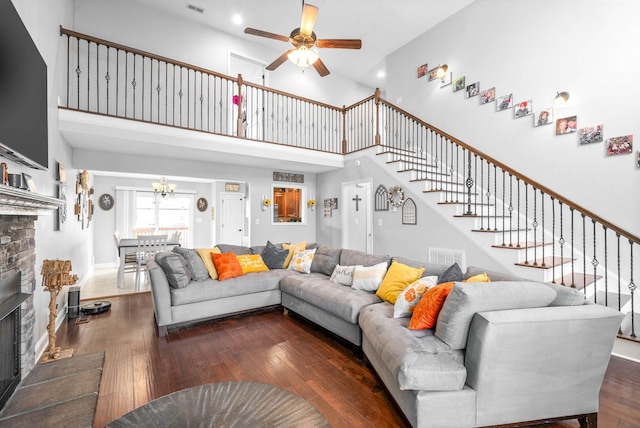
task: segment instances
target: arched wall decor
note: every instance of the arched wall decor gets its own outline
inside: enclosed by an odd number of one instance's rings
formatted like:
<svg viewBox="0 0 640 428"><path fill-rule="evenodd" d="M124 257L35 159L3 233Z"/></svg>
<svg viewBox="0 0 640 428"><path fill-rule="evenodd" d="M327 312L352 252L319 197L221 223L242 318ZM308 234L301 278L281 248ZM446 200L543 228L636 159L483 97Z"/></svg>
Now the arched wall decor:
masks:
<svg viewBox="0 0 640 428"><path fill-rule="evenodd" d="M375 211L388 211L388 191L383 185L379 185L375 193Z"/></svg>
<svg viewBox="0 0 640 428"><path fill-rule="evenodd" d="M417 208L415 202L411 198L407 198L404 202L402 206L402 224L415 225L417 224Z"/></svg>

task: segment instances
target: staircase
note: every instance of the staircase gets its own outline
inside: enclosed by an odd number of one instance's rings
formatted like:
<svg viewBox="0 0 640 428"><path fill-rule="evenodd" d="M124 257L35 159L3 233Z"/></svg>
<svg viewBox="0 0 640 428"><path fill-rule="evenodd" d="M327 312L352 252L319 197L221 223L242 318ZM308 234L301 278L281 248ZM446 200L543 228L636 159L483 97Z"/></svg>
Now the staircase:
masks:
<svg viewBox="0 0 640 428"><path fill-rule="evenodd" d="M583 290L587 301L608 306L626 313L620 332L620 337L636 340L636 318L634 300L635 286L632 279L624 274L625 269L633 270L633 241L629 241L601 224L524 181L467 151L463 152L457 148L431 151L423 145L416 147L411 143L402 148L382 144L377 147L374 159L377 164L391 174L396 174L404 187L422 195L422 201L446 218L491 257L504 266L515 275L537 281L554 283Z"/></svg>

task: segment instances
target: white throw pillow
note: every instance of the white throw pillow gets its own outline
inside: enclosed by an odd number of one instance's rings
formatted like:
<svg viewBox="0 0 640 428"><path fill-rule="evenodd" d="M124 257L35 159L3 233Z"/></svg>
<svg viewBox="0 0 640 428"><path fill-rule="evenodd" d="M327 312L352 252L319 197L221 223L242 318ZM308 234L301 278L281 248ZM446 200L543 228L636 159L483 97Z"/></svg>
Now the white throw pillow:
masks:
<svg viewBox="0 0 640 428"><path fill-rule="evenodd" d="M349 266L342 266L338 264L334 269L329 281L339 284L347 286L351 286L353 282L353 274L357 265Z"/></svg>
<svg viewBox="0 0 640 428"><path fill-rule="evenodd" d="M387 262L383 262L376 265L367 267L360 266L356 266L353 275L353 283L351 287L358 290L371 291L376 291L386 275L388 264Z"/></svg>
<svg viewBox="0 0 640 428"><path fill-rule="evenodd" d="M411 316L416 306L426 291L437 284L438 278L437 276L426 276L428 277L423 277L417 280L408 286L399 294L395 304L394 305L394 318L408 317Z"/></svg>
<svg viewBox="0 0 640 428"><path fill-rule="evenodd" d="M312 262L316 249L307 250L299 251L293 254L292 258L288 267L289 270L294 270L303 273L310 273L310 270Z"/></svg>

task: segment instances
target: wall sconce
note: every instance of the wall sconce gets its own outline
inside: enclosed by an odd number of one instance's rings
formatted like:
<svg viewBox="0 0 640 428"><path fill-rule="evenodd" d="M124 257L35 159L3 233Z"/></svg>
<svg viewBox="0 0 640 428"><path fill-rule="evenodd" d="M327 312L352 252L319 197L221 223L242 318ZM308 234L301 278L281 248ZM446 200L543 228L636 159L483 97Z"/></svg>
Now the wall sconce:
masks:
<svg viewBox="0 0 640 428"><path fill-rule="evenodd" d="M557 94L554 100L553 107L556 108L561 108L565 106L570 96L569 92L563 91L561 92L557 92Z"/></svg>
<svg viewBox="0 0 640 428"><path fill-rule="evenodd" d="M261 202L262 211L266 211L271 205L271 200L267 198L267 196L266 195L262 195L262 204Z"/></svg>
<svg viewBox="0 0 640 428"><path fill-rule="evenodd" d="M313 211L315 210L316 200L313 198L312 198L308 200L307 205L310 210Z"/></svg>
<svg viewBox="0 0 640 428"><path fill-rule="evenodd" d="M437 72L436 77L443 80L446 76L446 74L448 70L448 65L444 64L446 65L439 66L437 69Z"/></svg>

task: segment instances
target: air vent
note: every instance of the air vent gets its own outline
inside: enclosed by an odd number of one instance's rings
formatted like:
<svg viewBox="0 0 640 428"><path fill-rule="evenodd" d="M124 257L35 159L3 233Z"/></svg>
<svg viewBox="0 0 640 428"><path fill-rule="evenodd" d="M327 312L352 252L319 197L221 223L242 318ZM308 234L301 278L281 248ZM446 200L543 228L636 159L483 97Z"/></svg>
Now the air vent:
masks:
<svg viewBox="0 0 640 428"><path fill-rule="evenodd" d="M428 259L430 263L446 264L450 265L456 263L459 265L463 272L466 270L466 253L461 250L445 249L429 247L428 250Z"/></svg>
<svg viewBox="0 0 640 428"><path fill-rule="evenodd" d="M198 6L191 4L187 4L187 8L194 11L199 13L202 14L204 13L205 9L199 6Z"/></svg>

